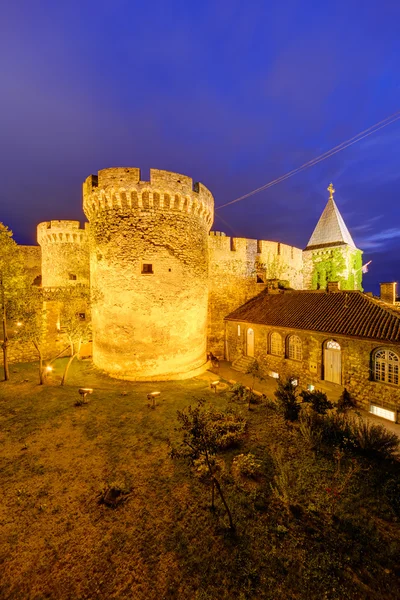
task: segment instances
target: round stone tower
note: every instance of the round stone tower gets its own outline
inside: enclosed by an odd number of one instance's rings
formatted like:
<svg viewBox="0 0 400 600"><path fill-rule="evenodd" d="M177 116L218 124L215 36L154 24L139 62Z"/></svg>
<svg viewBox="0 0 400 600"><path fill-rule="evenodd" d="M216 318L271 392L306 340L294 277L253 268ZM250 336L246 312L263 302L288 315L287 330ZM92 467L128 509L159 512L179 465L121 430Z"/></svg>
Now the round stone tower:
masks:
<svg viewBox="0 0 400 600"><path fill-rule="evenodd" d="M37 226L37 240L41 247L42 259L42 287L60 287L68 285L89 284L89 251L87 229L80 229L79 221L55 220L41 223Z"/></svg>
<svg viewBox="0 0 400 600"><path fill-rule="evenodd" d="M214 200L209 190L189 177L170 172L151 169L149 181L140 181L140 170L136 168L112 168L99 171L97 176L88 177L83 186L83 201L84 211L90 223L90 261L92 300L93 360L96 365L114 376L134 380L165 380L191 377L205 369L208 295L208 235L213 219Z"/></svg>

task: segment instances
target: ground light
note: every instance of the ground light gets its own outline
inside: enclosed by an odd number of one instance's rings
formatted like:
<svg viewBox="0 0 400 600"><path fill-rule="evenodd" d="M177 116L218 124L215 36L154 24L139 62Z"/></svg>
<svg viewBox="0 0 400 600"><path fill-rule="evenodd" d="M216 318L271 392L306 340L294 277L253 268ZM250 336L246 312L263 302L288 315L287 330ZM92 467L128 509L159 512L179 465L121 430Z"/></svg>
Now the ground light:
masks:
<svg viewBox="0 0 400 600"><path fill-rule="evenodd" d="M215 389L214 390L216 394L216 390L219 383L220 383L219 380L216 380L210 383L210 385L211 389Z"/></svg>
<svg viewBox="0 0 400 600"><path fill-rule="evenodd" d="M154 410L156 403L156 398L160 396L161 392L159 391L155 391L147 394L147 399L152 402L151 408L152 407Z"/></svg>

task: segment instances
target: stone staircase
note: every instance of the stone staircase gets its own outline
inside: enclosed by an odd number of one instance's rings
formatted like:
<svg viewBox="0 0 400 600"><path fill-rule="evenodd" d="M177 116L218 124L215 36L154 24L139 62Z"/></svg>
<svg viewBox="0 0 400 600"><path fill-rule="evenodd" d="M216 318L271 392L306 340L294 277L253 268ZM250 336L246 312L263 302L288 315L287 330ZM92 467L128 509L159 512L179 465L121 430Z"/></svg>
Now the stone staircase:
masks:
<svg viewBox="0 0 400 600"><path fill-rule="evenodd" d="M232 363L231 367L235 370L244 373L246 373L248 369L254 361L255 359L252 357L250 357L242 355L236 360Z"/></svg>

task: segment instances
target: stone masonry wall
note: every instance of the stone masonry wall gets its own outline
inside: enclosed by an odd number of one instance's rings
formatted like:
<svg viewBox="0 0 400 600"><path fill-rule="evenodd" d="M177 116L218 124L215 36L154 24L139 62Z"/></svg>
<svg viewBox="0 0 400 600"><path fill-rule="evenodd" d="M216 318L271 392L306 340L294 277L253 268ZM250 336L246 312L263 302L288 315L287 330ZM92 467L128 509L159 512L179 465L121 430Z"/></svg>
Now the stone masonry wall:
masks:
<svg viewBox="0 0 400 600"><path fill-rule="evenodd" d="M374 351L379 348L383 347L394 350L400 357L400 345L386 344L379 341L365 340L314 332L308 332L283 328L276 328L260 325L227 321L226 326L227 353L228 359L232 362L246 352L246 331L250 327L254 330L255 346L255 357L267 372L277 372L281 378L293 376L299 379L300 386L304 388L309 384L313 384L318 388L318 383L324 380L323 348L326 341L331 340L337 341L341 347L342 373L342 386L346 387L363 408L368 410L371 402L390 410L400 410L400 387L373 380L373 368L372 359ZM301 362L287 358L287 346L288 336L296 334L302 341L303 357ZM271 355L269 351L269 342L270 334L275 331L280 333L284 342L284 351L281 357ZM240 325L240 335L238 335L238 325ZM340 391L343 387L335 386Z"/></svg>
<svg viewBox="0 0 400 600"><path fill-rule="evenodd" d="M265 289L265 283L257 283L257 276L264 282L268 279L277 279L286 281L292 289L302 289L302 253L301 249L270 241L239 238L231 238L212 231L208 239L210 272L210 293L208 327L208 349L218 356L223 357L224 353L224 335L225 330L224 317L241 305Z"/></svg>
<svg viewBox="0 0 400 600"><path fill-rule="evenodd" d="M38 241L42 249L42 287L60 287L68 285L89 284L89 252L87 232L87 222L84 229L80 229L80 221L67 221L52 221L41 223L37 227Z"/></svg>
<svg viewBox="0 0 400 600"><path fill-rule="evenodd" d="M140 181L140 170L132 168L117 168L100 171L98 177L90 176L84 184L84 210L90 222L91 279L92 296L93 356L95 364L115 376L129 379L146 380L174 379L192 376L195 371L206 367L206 341L208 290L207 236L213 219L213 199L211 194L202 184L194 184L190 178L174 173L150 170L150 182Z"/></svg>

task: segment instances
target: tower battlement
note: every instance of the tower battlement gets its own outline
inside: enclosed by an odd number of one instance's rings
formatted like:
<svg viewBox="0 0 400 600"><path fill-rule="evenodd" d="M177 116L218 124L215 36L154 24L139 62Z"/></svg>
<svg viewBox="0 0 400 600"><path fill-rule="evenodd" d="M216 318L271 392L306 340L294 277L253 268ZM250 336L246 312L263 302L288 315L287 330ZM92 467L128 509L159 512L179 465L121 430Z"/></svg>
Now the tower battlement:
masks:
<svg viewBox="0 0 400 600"><path fill-rule="evenodd" d="M210 228L214 215L214 202L212 194L203 184L194 182L190 177L172 172L154 169L150 169L150 181L141 181L139 168L123 168L119 167L100 170L97 176L92 175L87 178L83 185L83 203L84 211L89 220L97 213L113 209L119 212L144 211L179 212L194 215L205 221Z"/></svg>
<svg viewBox="0 0 400 600"><path fill-rule="evenodd" d="M87 242L87 229L88 223L84 223L84 228L80 228L80 222L73 220L51 220L53 221L42 222L37 227L37 240L40 245L62 243L76 243L78 244Z"/></svg>

